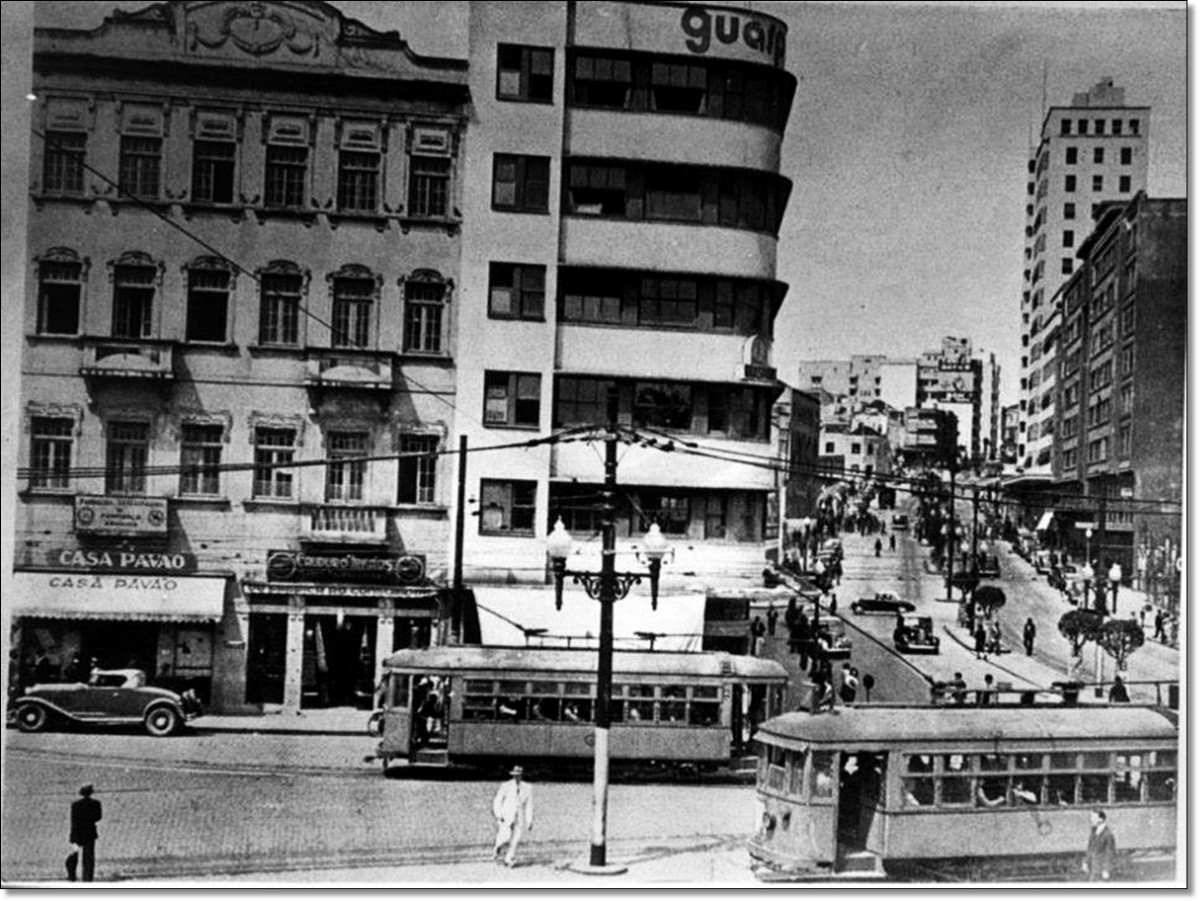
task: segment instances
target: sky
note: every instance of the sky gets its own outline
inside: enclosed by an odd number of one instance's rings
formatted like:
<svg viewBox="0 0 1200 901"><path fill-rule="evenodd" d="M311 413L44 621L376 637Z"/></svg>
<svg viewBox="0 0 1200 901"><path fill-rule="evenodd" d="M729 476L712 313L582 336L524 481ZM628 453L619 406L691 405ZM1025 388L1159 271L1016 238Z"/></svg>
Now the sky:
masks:
<svg viewBox="0 0 1200 901"><path fill-rule="evenodd" d="M1017 401L1026 165L1046 104L1061 105L1107 76L1126 89L1127 104L1151 106L1149 195L1186 196L1187 82L1187 7L1182 3L883 4L731 3L780 16L789 24L787 66L799 82L783 146L782 171L794 184L778 247L778 278L791 286L776 325L775 364L783 380L795 383L799 359L845 358L856 352L910 357L939 346L942 335L966 336L1002 363L1003 403ZM466 7L464 2L412 3L334 2L345 13L379 30L397 30L418 53L466 57ZM89 28L118 3L8 3L4 5L5 72L20 71L18 48L35 6L38 25ZM4 128L5 194L25 177L12 150L28 141L21 129ZM5 236L14 222L14 204L4 203ZM5 124L11 125L9 93L5 91Z"/></svg>

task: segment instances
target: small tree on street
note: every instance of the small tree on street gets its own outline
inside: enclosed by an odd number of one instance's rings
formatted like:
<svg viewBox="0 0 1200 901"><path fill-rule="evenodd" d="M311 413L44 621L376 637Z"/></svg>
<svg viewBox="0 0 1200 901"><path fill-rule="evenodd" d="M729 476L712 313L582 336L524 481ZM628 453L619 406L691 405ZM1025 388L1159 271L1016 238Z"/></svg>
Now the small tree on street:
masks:
<svg viewBox="0 0 1200 901"><path fill-rule="evenodd" d="M1130 620L1118 619L1110 619L1101 626L1095 640L1116 662L1118 671L1126 671L1128 657L1145 643L1144 633L1139 624Z"/></svg>
<svg viewBox="0 0 1200 901"><path fill-rule="evenodd" d="M1089 642L1097 639L1102 623L1102 618L1095 610L1081 609L1074 609L1063 614L1058 623L1059 632L1067 639L1071 647L1072 669L1077 670L1081 664L1083 647Z"/></svg>
<svg viewBox="0 0 1200 901"><path fill-rule="evenodd" d="M1006 604L1006 596L1003 590L993 585L984 585L979 587L974 591L973 598L974 603L980 608L984 618L991 618L1002 607Z"/></svg>

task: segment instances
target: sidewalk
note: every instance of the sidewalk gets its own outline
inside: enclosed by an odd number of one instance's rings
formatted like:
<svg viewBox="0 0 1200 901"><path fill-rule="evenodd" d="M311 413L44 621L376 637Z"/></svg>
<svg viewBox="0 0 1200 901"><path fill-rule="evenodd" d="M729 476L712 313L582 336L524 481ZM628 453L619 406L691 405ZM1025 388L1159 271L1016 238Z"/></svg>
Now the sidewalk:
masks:
<svg viewBox="0 0 1200 901"><path fill-rule="evenodd" d="M204 732L241 733L304 734L367 736L367 722L372 712L349 707L294 711L276 711L259 714L233 715L205 714L190 723L195 728Z"/></svg>

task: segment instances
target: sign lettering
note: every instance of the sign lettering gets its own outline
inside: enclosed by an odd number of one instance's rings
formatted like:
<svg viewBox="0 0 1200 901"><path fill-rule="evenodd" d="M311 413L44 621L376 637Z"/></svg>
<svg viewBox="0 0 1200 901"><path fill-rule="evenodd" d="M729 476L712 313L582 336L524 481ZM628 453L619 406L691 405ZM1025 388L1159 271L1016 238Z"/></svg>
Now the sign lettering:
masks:
<svg viewBox="0 0 1200 901"><path fill-rule="evenodd" d="M63 548L49 551L46 559L47 565L60 569L100 572L127 572L188 573L197 570L196 556L190 554L138 551L123 548L111 549L95 549Z"/></svg>
<svg viewBox="0 0 1200 901"><path fill-rule="evenodd" d="M762 55L774 66L783 69L786 56L786 26L769 18L758 16L752 13L726 9L711 9L704 6L694 5L686 8L682 15L680 25L687 38L685 45L690 52L699 55L707 55L713 47L714 41L727 46L734 46L740 43Z"/></svg>
<svg viewBox="0 0 1200 901"><path fill-rule="evenodd" d="M75 498L74 529L79 534L92 534L141 536L148 535L165 535L167 530L167 502L165 498L111 497L107 496L79 495Z"/></svg>
<svg viewBox="0 0 1200 901"><path fill-rule="evenodd" d="M272 581L362 582L411 584L423 581L425 574L425 559L423 555L374 555L349 552L337 552L318 554L280 550L269 552L267 562L267 578Z"/></svg>

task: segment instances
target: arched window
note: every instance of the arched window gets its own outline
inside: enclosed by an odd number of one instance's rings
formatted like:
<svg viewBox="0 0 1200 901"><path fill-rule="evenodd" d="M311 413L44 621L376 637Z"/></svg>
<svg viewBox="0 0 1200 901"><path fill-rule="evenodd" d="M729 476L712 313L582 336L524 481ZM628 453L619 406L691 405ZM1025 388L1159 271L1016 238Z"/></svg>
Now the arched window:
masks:
<svg viewBox="0 0 1200 901"><path fill-rule="evenodd" d="M301 338L301 311L308 280L307 273L295 264L289 261L275 260L259 273L260 297L260 328L259 339L262 345L283 346L299 346Z"/></svg>
<svg viewBox="0 0 1200 901"><path fill-rule="evenodd" d="M373 346L373 312L380 282L379 278L364 266L353 264L344 266L330 277L332 299L331 316L331 346L337 348L363 349Z"/></svg>
<svg viewBox="0 0 1200 901"><path fill-rule="evenodd" d="M75 335L80 332L82 297L82 290L88 262L81 259L75 251L68 248L55 247L36 259L39 290L37 329L39 334Z"/></svg>
<svg viewBox="0 0 1200 901"><path fill-rule="evenodd" d="M404 294L405 311L403 352L413 354L444 355L444 313L453 284L434 270L418 269L401 282Z"/></svg>
<svg viewBox="0 0 1200 901"><path fill-rule="evenodd" d="M136 339L152 337L155 329L154 305L157 289L161 286L162 266L143 252L126 252L111 265L111 276L113 285L112 336L117 338Z"/></svg>
<svg viewBox="0 0 1200 901"><path fill-rule="evenodd" d="M203 255L185 267L185 277L187 288L186 340L190 342L205 342L222 343L229 340L229 315L231 308L230 302L234 279L233 265L222 258Z"/></svg>

